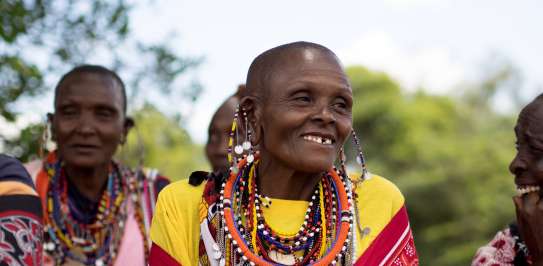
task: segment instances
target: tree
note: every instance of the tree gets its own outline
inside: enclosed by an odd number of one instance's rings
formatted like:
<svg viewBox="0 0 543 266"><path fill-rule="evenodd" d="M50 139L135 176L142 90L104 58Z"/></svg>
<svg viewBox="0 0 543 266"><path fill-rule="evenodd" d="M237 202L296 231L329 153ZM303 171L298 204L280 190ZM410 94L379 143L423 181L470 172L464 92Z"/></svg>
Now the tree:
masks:
<svg viewBox="0 0 543 266"><path fill-rule="evenodd" d="M423 265L468 265L478 247L489 241L494 233L514 220L512 200L513 186L507 167L514 154L513 117L495 112L490 103L492 95L488 84L499 84L486 80L466 93L457 97L429 95L423 92L405 93L398 84L384 73L370 71L362 67L351 67L346 70L351 79L355 101L353 112L354 127L360 137L367 157L370 171L390 178L400 187L405 196L418 250ZM474 99L477 94L480 100L470 102L464 98Z"/></svg>
<svg viewBox="0 0 543 266"><path fill-rule="evenodd" d="M134 117L136 125L133 131L129 133L128 142L118 151L118 156L120 160L131 165L143 164L145 166L156 168L162 173L173 180L187 178L194 169L204 169L208 168L202 146L193 144L186 130L181 127L177 119L165 115L152 105L146 104L141 109L134 112Z"/></svg>
<svg viewBox="0 0 543 266"><path fill-rule="evenodd" d="M181 57L166 44L158 44L146 43L133 37L130 25L130 12L138 6L123 0L108 1L104 0L89 1L77 0L29 0L25 1L7 0L0 2L1 23L0 32L0 115L9 123L13 123L17 118L16 105L23 98L30 99L51 90L54 85L47 82L46 75L58 78L74 66L89 62L97 62L119 72L127 84L130 104L142 104L144 99L156 99L163 106L169 106L171 102L177 105L191 105L198 97L202 89L196 79L185 86L178 82L180 77L198 65L200 59ZM24 141L37 141L36 134L23 133L23 139L7 139L0 131L0 141L6 151L13 153L17 151L18 157L23 158L37 151L27 149L33 145L26 145Z"/></svg>

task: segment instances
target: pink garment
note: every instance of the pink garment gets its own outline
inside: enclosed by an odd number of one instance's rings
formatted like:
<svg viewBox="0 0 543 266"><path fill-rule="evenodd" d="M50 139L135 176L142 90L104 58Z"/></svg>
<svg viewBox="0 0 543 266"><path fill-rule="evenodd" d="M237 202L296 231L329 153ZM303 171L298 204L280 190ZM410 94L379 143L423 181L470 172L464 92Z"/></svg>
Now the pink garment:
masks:
<svg viewBox="0 0 543 266"><path fill-rule="evenodd" d="M137 222L134 215L134 210L132 201L129 201L128 208L128 215L125 226L124 234L121 242L121 246L118 254L114 264L116 266L145 266L144 256L145 252L149 252L144 250L144 245L142 235Z"/></svg>
<svg viewBox="0 0 543 266"><path fill-rule="evenodd" d="M506 229L498 232L492 241L483 247L479 248L475 256L472 261L472 266L513 266L515 257L515 240L511 234L510 229Z"/></svg>
<svg viewBox="0 0 543 266"><path fill-rule="evenodd" d="M128 201L128 214L125 226L124 233L119 250L119 252L114 263L115 266L145 266L144 255L144 245L141 233L134 215L134 210L132 202ZM45 255L45 261L44 266L54 266L54 261L47 255ZM63 266L75 266L84 265L77 262L71 261L67 261Z"/></svg>

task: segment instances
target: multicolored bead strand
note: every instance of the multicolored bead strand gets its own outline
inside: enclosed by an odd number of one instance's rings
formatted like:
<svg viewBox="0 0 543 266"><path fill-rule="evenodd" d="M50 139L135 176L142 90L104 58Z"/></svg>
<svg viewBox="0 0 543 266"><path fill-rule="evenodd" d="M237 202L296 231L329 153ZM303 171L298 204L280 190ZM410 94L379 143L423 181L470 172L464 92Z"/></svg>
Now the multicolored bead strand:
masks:
<svg viewBox="0 0 543 266"><path fill-rule="evenodd" d="M337 264L348 265L344 263L350 261L354 251L352 237L353 214L352 205L352 192L349 179L332 169L323 175L312 196L302 224L299 231L293 235L284 236L274 231L266 222L262 213L261 196L258 192L256 169L257 161L250 163L244 157L237 166L238 172L232 172L229 178L222 185L219 206L222 226L218 235L224 239L218 239L226 260L226 265L234 265L239 262L243 262L253 265L273 265L278 264L269 256L273 254L283 254L293 259L295 265L324 265Z"/></svg>

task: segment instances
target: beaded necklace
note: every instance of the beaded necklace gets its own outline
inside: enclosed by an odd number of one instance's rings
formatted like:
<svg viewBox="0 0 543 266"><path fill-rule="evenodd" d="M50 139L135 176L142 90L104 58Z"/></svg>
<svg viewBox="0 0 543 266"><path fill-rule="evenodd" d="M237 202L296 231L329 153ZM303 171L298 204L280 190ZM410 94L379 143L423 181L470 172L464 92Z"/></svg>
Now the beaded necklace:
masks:
<svg viewBox="0 0 543 266"><path fill-rule="evenodd" d="M81 218L85 215L84 211L80 211L68 195L68 182L64 169L62 161L54 159L54 155L51 155L45 164L45 170L49 178L44 219L45 223L45 235L44 248L55 260L56 265L63 264L68 258L83 264L100 266L107 265L112 265L119 250L124 231L125 222L127 218L127 209L128 201L132 200L134 207L134 213L144 240L146 236L142 223L143 218L139 204L141 194L137 188L136 181L132 172L113 162L110 167L106 186L99 201L96 216L90 221L83 222ZM144 250L148 250L148 242L144 241Z"/></svg>
<svg viewBox="0 0 543 266"><path fill-rule="evenodd" d="M230 176L222 185L220 193L219 212L221 216L216 238L225 260L225 265L285 265L351 265L354 253L352 194L350 180L333 169L323 175L312 196L305 214L303 223L297 233L293 235L284 235L275 231L267 224L262 211L262 206L266 201L258 192L257 182L258 178L256 168L258 161L251 163L245 158L240 161L237 167L238 171L231 171Z"/></svg>

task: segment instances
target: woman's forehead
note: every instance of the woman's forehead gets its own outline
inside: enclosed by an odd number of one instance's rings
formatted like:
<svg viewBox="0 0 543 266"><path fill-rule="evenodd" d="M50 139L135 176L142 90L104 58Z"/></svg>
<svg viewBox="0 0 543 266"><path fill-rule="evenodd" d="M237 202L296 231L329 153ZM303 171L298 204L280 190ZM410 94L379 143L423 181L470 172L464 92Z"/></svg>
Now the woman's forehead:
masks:
<svg viewBox="0 0 543 266"><path fill-rule="evenodd" d="M269 69L266 73L262 73L263 75L262 80L265 87L269 88L278 85L284 85L285 83L300 82L300 83L307 82L311 83L320 82L340 84L342 86L348 87L349 85L348 79L340 63L334 58L336 57L318 55L314 53L309 53L301 52L300 56L295 57L285 60L278 60L274 67Z"/></svg>
<svg viewBox="0 0 543 266"><path fill-rule="evenodd" d="M531 136L539 136L543 139L543 101L536 101L531 103L522 110L519 117L517 124L517 128L526 130Z"/></svg>
<svg viewBox="0 0 543 266"><path fill-rule="evenodd" d="M92 102L98 102L101 104L105 104L118 105L122 107L123 102L123 98L121 89L113 79L103 75L91 73L80 73L69 77L59 86L56 98L56 103L61 103L67 101L74 101L74 100L91 103Z"/></svg>

